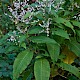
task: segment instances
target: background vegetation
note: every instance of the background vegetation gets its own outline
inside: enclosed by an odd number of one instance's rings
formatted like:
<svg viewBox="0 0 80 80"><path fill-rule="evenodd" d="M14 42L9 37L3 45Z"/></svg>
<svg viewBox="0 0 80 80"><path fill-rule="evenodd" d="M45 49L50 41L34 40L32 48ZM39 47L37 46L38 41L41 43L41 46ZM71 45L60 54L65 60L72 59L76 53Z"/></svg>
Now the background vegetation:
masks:
<svg viewBox="0 0 80 80"><path fill-rule="evenodd" d="M26 1L27 4L23 4L18 2L18 0L14 1L15 0L0 0L0 80L50 80L79 80L80 78L80 0L48 0L30 0L30 1L24 0L20 0L20 2L24 2ZM18 5L21 4L20 6ZM23 10L23 14L22 12Z"/></svg>

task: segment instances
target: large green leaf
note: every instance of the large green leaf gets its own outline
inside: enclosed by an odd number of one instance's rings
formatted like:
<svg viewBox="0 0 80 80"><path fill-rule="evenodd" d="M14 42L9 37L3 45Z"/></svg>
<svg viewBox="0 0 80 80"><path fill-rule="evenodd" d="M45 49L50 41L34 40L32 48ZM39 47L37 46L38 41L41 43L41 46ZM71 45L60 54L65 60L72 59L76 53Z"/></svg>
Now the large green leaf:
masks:
<svg viewBox="0 0 80 80"><path fill-rule="evenodd" d="M71 51L75 53L76 55L80 57L80 44L75 41L75 39L72 39L70 43L68 44Z"/></svg>
<svg viewBox="0 0 80 80"><path fill-rule="evenodd" d="M17 79L21 73L25 70L30 63L32 58L33 58L33 53L31 51L27 50L24 51L20 53L19 54L15 60L14 62L13 69L13 79L16 80L17 80Z"/></svg>
<svg viewBox="0 0 80 80"><path fill-rule="evenodd" d="M49 80L50 72L50 67L49 62L45 59L40 59L36 60L36 61L34 65L34 73L36 80Z"/></svg>
<svg viewBox="0 0 80 80"><path fill-rule="evenodd" d="M51 58L54 64L57 60L58 60L60 51L60 46L56 44L47 44L47 47Z"/></svg>
<svg viewBox="0 0 80 80"><path fill-rule="evenodd" d="M75 32L73 25L70 23L70 21L60 17L58 18L54 18L55 22L64 24L66 26L70 28Z"/></svg>
<svg viewBox="0 0 80 80"><path fill-rule="evenodd" d="M34 36L29 38L32 42L37 43L57 43L55 40L45 36Z"/></svg>
<svg viewBox="0 0 80 80"><path fill-rule="evenodd" d="M55 29L52 29L52 33L53 35L57 35L63 37L67 39L69 39L69 35L68 34L65 30L57 28L53 28Z"/></svg>
<svg viewBox="0 0 80 80"><path fill-rule="evenodd" d="M80 74L79 69L74 66L73 66L69 64L63 63L59 63L59 66L63 68L64 70L68 71L73 74L79 78L80 78Z"/></svg>

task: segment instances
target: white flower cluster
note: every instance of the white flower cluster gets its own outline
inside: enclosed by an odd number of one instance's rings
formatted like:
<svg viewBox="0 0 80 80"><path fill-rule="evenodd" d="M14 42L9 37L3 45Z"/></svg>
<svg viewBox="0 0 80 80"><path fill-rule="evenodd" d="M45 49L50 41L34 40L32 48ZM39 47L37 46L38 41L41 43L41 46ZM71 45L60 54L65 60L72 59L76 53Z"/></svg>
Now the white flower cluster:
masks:
<svg viewBox="0 0 80 80"><path fill-rule="evenodd" d="M16 35L17 37L16 32L17 31L13 31L10 35L10 33L8 33L9 38L6 40L14 42L16 41Z"/></svg>
<svg viewBox="0 0 80 80"><path fill-rule="evenodd" d="M34 12L37 9L37 10L40 10L41 8L43 8L47 6L51 8L51 5L53 5L54 8L56 9L56 11L61 8L60 6L63 3L62 0L60 0L60 3L57 3L57 5L54 5L55 0L43 0L43 1L38 1L38 0L36 0L37 5L35 5L35 8L31 6L30 6L30 4L27 2L31 0L23 0L23 1L17 0L17 1L13 1L13 6L14 8L12 8L12 7L8 6L8 8L9 10L12 14L18 21L25 22L25 23L28 23L31 18L31 17L27 18L26 20L24 20L24 16L29 11L29 12L32 12L32 11ZM24 8L25 6L27 6L27 8ZM47 2L47 1L49 1ZM48 4L47 4L48 3Z"/></svg>
<svg viewBox="0 0 80 80"><path fill-rule="evenodd" d="M8 7L9 11L11 12L15 19L16 19L15 23L16 25L19 21L24 22L27 24L29 23L29 22L32 18L32 16L31 16L26 19L24 19L25 14L29 11L30 12L35 12L37 10L38 11L42 10L43 12L44 14L45 12L44 8L47 7L45 6L49 7L49 11L48 12L52 11L51 10L51 6L52 6L56 9L54 10L57 11L60 9L63 9L59 6L63 3L62 0L60 0L60 3L57 3L55 6L54 3L56 0L42 0L44 1L36 0L22 0L24 1L16 0L18 1L13 1L13 8L9 6ZM49 25L50 19L48 19L46 23L46 21L43 21L43 23L46 29L47 36L49 36ZM38 4L34 6L36 7L31 6L29 3L29 1L37 1L34 3ZM17 28L22 34L23 31L19 28L21 27L17 27ZM26 27L24 31L27 31L27 29ZM34 15L36 14L31 14ZM42 26L41 23L40 25ZM26 7L28 8L25 8ZM13 21L14 21L14 20L13 19Z"/></svg>
<svg viewBox="0 0 80 80"><path fill-rule="evenodd" d="M20 21L24 22L24 18L23 18L27 11L25 9L24 11L24 6L28 5L26 4L26 0L25 2L16 1L14 2L13 3L13 7L15 8L13 8L9 6L8 7L9 10L15 18L16 19L19 21Z"/></svg>
<svg viewBox="0 0 80 80"><path fill-rule="evenodd" d="M49 29L50 22L50 18L46 21L48 22L44 22L43 20L43 25L39 24L41 27L46 28L46 31L45 31L47 34L47 36L49 36L49 32L50 28ZM43 33L44 31L44 30L42 31Z"/></svg>

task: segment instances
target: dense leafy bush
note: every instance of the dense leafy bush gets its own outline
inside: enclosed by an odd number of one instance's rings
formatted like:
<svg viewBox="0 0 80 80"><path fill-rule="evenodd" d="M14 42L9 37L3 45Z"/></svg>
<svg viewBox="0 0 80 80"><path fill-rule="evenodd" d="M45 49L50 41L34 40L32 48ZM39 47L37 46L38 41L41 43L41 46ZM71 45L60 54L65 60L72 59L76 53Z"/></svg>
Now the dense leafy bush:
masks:
<svg viewBox="0 0 80 80"><path fill-rule="evenodd" d="M78 0L61 0L63 1L57 0L42 0L34 1L34 0L26 2L27 4L22 5L23 4L15 1L14 4L12 0L1 0L0 3L0 75L1 79L6 80L6 79L21 80L35 80L33 79L40 80L61 80L65 79L72 80L76 80L80 79L80 25L79 8L80 10L79 3L80 1ZM17 7L20 3L21 5L22 6ZM20 11L24 11L25 12L24 14ZM16 12L16 14L13 13Z"/></svg>

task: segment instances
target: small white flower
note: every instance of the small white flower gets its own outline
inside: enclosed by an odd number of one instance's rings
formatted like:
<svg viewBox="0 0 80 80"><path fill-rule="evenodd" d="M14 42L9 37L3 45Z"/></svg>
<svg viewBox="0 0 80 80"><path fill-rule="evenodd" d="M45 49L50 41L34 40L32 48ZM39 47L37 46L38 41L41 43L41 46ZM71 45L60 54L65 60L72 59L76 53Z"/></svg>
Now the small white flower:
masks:
<svg viewBox="0 0 80 80"><path fill-rule="evenodd" d="M9 40L8 38L9 41L14 41L12 42L16 41L16 38L14 36L11 36Z"/></svg>
<svg viewBox="0 0 80 80"><path fill-rule="evenodd" d="M13 12L13 9L10 7L8 7L9 11L12 12Z"/></svg>
<svg viewBox="0 0 80 80"><path fill-rule="evenodd" d="M16 2L14 4L14 8L15 6L17 10L18 9L20 8L20 3Z"/></svg>

